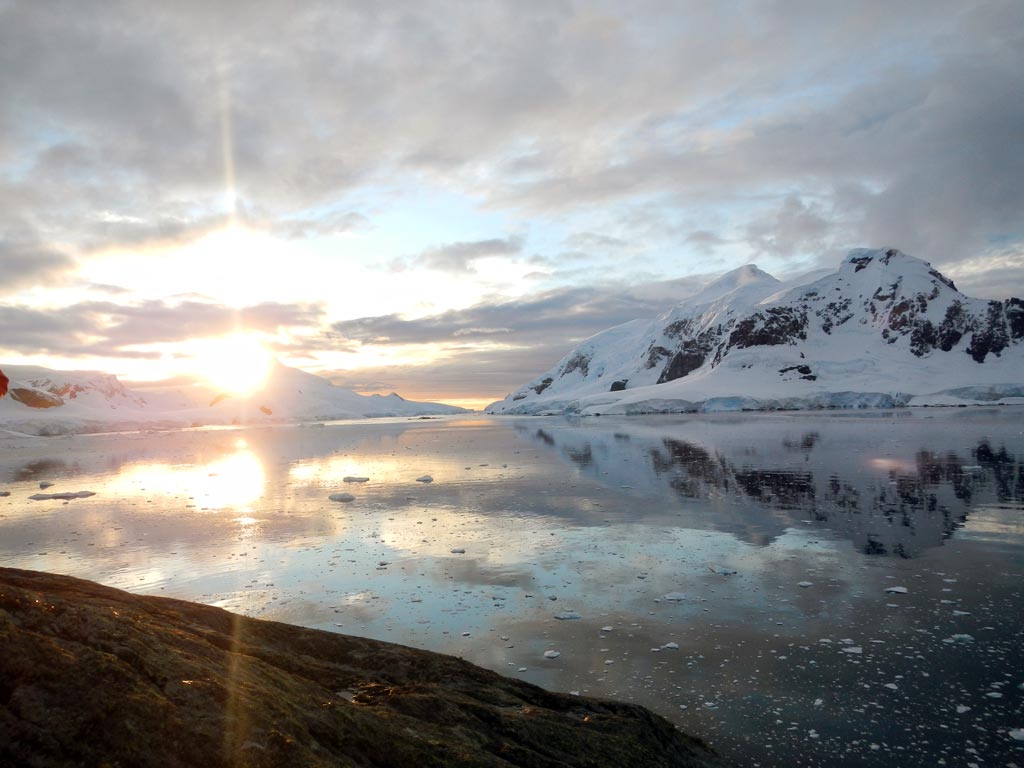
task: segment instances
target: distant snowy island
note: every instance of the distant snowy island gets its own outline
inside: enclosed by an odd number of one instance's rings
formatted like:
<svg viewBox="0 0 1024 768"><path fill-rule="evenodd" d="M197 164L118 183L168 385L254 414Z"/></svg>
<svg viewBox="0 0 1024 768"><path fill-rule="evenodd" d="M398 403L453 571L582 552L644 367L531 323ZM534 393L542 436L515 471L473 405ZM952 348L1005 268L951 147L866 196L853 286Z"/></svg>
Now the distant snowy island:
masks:
<svg viewBox="0 0 1024 768"><path fill-rule="evenodd" d="M785 284L751 264L728 273L657 318L635 320L599 333L578 345L554 367L485 409L492 414L622 414L1010 403L1024 403L1024 300L991 301L971 298L958 291L953 282L925 262L894 249L852 250L835 272L805 284Z"/></svg>
<svg viewBox="0 0 1024 768"><path fill-rule="evenodd" d="M333 385L322 377L276 363L263 386L247 396L230 396L205 387L177 387L142 391L129 389L114 376L93 371L59 371L33 366L2 365L10 381L8 395L0 400L0 430L34 435L51 435L213 425L287 423L397 416L404 417L461 413L466 409L443 404L407 401L395 393L388 395L363 395Z"/></svg>

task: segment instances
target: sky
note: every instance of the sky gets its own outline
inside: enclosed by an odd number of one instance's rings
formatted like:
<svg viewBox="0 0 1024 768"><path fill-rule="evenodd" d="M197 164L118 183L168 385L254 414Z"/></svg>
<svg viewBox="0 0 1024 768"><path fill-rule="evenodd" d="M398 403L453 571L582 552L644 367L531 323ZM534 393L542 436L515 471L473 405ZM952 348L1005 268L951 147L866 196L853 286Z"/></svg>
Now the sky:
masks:
<svg viewBox="0 0 1024 768"><path fill-rule="evenodd" d="M954 0L858 1L520 0L347 2L0 0L0 363L110 371L131 382L182 381L203 369L203 351L225 337L258 342L283 361L354 389L478 406L499 398L557 362L576 342L615 324L660 313L724 271L752 262L781 279L837 264L852 247L895 247L931 262L968 294L990 299L1024 294L1024 2Z"/></svg>

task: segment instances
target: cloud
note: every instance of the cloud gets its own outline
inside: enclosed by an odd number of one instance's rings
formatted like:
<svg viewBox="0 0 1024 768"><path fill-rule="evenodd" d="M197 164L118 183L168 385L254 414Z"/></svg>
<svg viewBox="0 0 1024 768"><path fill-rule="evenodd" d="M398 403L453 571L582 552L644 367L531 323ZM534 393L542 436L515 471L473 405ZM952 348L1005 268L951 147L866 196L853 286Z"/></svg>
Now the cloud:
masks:
<svg viewBox="0 0 1024 768"><path fill-rule="evenodd" d="M0 293L8 293L23 286L43 282L73 267L75 261L66 254L37 242L22 242L0 239Z"/></svg>
<svg viewBox="0 0 1024 768"><path fill-rule="evenodd" d="M414 264L435 270L459 273L474 272L473 261L492 256L510 256L517 255L522 251L523 241L520 236L510 236L504 239L497 238L467 242L454 242L426 250L413 260Z"/></svg>
<svg viewBox="0 0 1024 768"><path fill-rule="evenodd" d="M564 239L564 245L570 248L583 250L590 249L620 249L628 246L629 244L626 240L616 237L599 233L587 232L577 232Z"/></svg>
<svg viewBox="0 0 1024 768"><path fill-rule="evenodd" d="M748 224L746 230L746 239L756 254L764 253L785 256L792 256L798 254L820 254L826 249L827 237L830 233L830 225L817 206L805 204L797 195L789 195L777 210Z"/></svg>
<svg viewBox="0 0 1024 768"><path fill-rule="evenodd" d="M368 229L371 221L363 214L357 211L337 211L320 217L290 218L279 222L273 226L272 231L276 234L291 239L340 234Z"/></svg>
<svg viewBox="0 0 1024 768"><path fill-rule="evenodd" d="M575 339L656 310L687 282L653 284L645 274L689 274L765 257L776 262L834 266L835 252L857 245L893 245L968 277L979 293L1020 292L1024 268L998 253L1018 253L1024 240L1024 156L1019 147L1024 120L1024 5L1010 1L913 0L791 4L752 0L731 4L642 0L626 3L485 3L468 12L455 0L402 3L181 2L155 7L113 0L99 14L88 4L0 3L0 56L14 65L0 68L0 284L5 292L60 281L98 250L186 242L236 219L279 237L299 239L366 230L380 208L400 207L412 188L465 200L500 221L448 233L449 221L420 222L376 256L395 270L431 269L454 274L483 273L482 259L498 256L536 264L534 279L574 286L408 322L398 315L336 322L338 338L318 334L297 343L308 351L337 343L457 343L439 369L455 378L461 365L530 376ZM3 305L3 344L125 354L129 344L223 331L237 320L233 310L206 300L125 303L112 292L109 300L46 311ZM266 304L247 318L266 327L320 328L327 321L316 306ZM309 289L314 300L337 290L337 279ZM522 235L474 239L481 232L526 232ZM614 269L620 285L594 284ZM463 371L467 381L492 375Z"/></svg>
<svg viewBox="0 0 1024 768"><path fill-rule="evenodd" d="M82 302L64 307L44 310L14 305L0 305L0 327L6 329L0 342L0 349L27 354L51 354L72 357L104 356L119 357L160 356L152 351L136 349L150 344L226 335L241 329L274 333L284 329L319 328L323 312L320 306L264 303L238 309L196 301L185 301L175 304L156 300L135 304L119 304L107 301Z"/></svg>

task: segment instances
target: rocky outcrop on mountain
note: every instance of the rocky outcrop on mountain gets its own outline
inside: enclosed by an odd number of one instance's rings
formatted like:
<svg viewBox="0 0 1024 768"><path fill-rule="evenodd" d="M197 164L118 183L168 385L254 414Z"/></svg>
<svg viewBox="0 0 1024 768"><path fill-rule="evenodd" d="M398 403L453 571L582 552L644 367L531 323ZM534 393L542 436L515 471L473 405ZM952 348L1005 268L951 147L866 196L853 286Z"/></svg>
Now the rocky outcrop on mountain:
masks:
<svg viewBox="0 0 1024 768"><path fill-rule="evenodd" d="M59 396L44 390L26 387L14 387L9 390L9 394L12 400L16 401L30 408L45 408L58 407L64 404L63 399Z"/></svg>
<svg viewBox="0 0 1024 768"><path fill-rule="evenodd" d="M751 264L731 272L654 320L639 320L608 330L583 342L552 369L487 409L494 413L587 412L633 412L700 409L713 408L819 407L907 402L926 395L943 395L954 388L971 400L970 389L1016 398L1024 377L1024 302L1017 298L990 302L960 294L954 283L925 262L894 249L853 250L834 273L810 283L789 288Z"/></svg>
<svg viewBox="0 0 1024 768"><path fill-rule="evenodd" d="M703 743L678 731L664 719L639 706L555 693L504 677L455 658L383 642L246 618L220 609L164 598L138 596L69 577L0 567L0 765L182 767L358 766L396 768L408 766L528 766L550 768L566 766L707 767L724 765Z"/></svg>

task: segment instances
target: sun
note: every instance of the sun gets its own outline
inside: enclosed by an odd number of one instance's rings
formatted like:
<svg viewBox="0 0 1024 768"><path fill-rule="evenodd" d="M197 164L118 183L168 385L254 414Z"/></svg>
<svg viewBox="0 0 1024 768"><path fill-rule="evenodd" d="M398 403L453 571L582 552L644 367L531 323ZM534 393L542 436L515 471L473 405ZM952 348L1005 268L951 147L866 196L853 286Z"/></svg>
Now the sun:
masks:
<svg viewBox="0 0 1024 768"><path fill-rule="evenodd" d="M199 340L193 343L190 350L193 360L193 372L221 393L243 397L256 391L266 383L274 361L273 355L256 336L248 334L236 334L219 338Z"/></svg>

